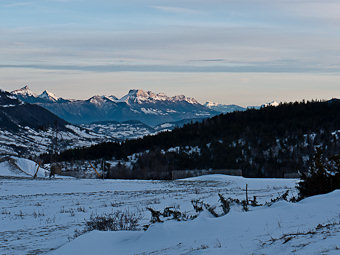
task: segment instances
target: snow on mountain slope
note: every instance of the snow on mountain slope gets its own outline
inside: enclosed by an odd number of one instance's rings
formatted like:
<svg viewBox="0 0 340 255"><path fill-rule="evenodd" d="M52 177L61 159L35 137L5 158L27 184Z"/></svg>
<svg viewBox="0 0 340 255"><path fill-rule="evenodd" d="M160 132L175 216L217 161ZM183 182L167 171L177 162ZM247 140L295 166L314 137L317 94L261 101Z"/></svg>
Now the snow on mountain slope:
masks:
<svg viewBox="0 0 340 255"><path fill-rule="evenodd" d="M87 100L88 102L97 106L98 107L100 107L104 105L105 104L113 104L111 103L115 101L114 100L112 96L110 97L95 95L97 96L94 96Z"/></svg>
<svg viewBox="0 0 340 255"><path fill-rule="evenodd" d="M17 98L10 94L4 91L1 91L0 89L0 107L4 108L18 106L23 104L23 102L17 99ZM2 109L5 111L6 111L6 109Z"/></svg>
<svg viewBox="0 0 340 255"><path fill-rule="evenodd" d="M88 254L99 253L103 255L115 253L123 255L128 254L205 254L209 255L226 254L330 254L339 254L340 226L339 216L340 206L339 200L340 189L329 194L311 197L297 203L279 202L270 207L260 207L248 212L237 211L233 210L225 216L218 218L214 218L203 212L196 220L184 222L169 221L152 225L146 232L140 231L105 232L93 231L82 236L52 253L65 255L72 254Z"/></svg>
<svg viewBox="0 0 340 255"><path fill-rule="evenodd" d="M11 94L16 96L18 99L23 101L27 103L39 103L41 104L58 103L70 101L62 98L58 97L54 94L53 93L46 90L45 90L39 95L38 95L30 90L30 89L27 85L23 87L23 88L12 91Z"/></svg>
<svg viewBox="0 0 340 255"><path fill-rule="evenodd" d="M25 127L19 132L14 132L0 129L0 155L10 155L27 156L38 155L42 153L46 153L50 150L52 137L55 137L55 130L51 128L44 130L37 130L29 127ZM62 150L78 147L94 145L95 144L106 141L115 141L115 138L101 134L99 134L71 125L67 125L67 129L58 132L59 145L59 149Z"/></svg>
<svg viewBox="0 0 340 255"><path fill-rule="evenodd" d="M275 101L274 101L261 105L261 107L266 107L273 106L274 107L279 106L279 103Z"/></svg>
<svg viewBox="0 0 340 255"><path fill-rule="evenodd" d="M206 102L204 105L210 109L214 110L218 112L225 113L237 111L245 111L246 109L246 108L236 105L233 104L229 105L220 104L212 102Z"/></svg>
<svg viewBox="0 0 340 255"><path fill-rule="evenodd" d="M128 104L133 104L138 103L136 104L151 103L156 103L160 101L178 102L183 101L184 101L191 104L200 104L193 98L189 98L182 95L170 97L167 96L163 93L159 93L157 94L150 91L144 91L140 89L134 89L129 91L127 95L124 96L120 99L115 101L118 102L124 102Z"/></svg>
<svg viewBox="0 0 340 255"><path fill-rule="evenodd" d="M80 127L73 126L42 107L32 104L24 103L16 98L13 98L13 94L4 91L0 91L0 154L9 154L29 156L48 152L51 145L51 140L54 135L57 128L60 149L72 148L82 146L88 146L95 143L114 140L114 138L100 134L95 133Z"/></svg>
<svg viewBox="0 0 340 255"><path fill-rule="evenodd" d="M43 92L43 93L38 96L39 98L44 99L51 102L57 102L59 99L59 97L58 97L54 94L53 93L46 90L44 91Z"/></svg>
<svg viewBox="0 0 340 255"><path fill-rule="evenodd" d="M117 101L118 99L116 96L112 95L107 97L108 98L112 101Z"/></svg>
<svg viewBox="0 0 340 255"><path fill-rule="evenodd" d="M52 113L40 106L31 104L24 103L16 98L14 98L12 93L4 92L0 91L0 130L6 130L12 132L18 132L24 127L28 127L36 129L41 129L56 126L62 130L67 122L61 119Z"/></svg>
<svg viewBox="0 0 340 255"><path fill-rule="evenodd" d="M25 85L23 88L12 91L11 93L15 95L28 96L37 97L37 95L31 91L29 87L27 86L29 85Z"/></svg>

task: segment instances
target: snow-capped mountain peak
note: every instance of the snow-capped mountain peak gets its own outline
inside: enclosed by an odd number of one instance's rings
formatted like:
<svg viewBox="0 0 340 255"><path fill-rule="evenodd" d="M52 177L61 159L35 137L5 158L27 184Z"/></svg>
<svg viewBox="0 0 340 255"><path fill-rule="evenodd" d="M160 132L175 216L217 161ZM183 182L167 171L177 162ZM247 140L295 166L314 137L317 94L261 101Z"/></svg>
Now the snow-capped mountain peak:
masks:
<svg viewBox="0 0 340 255"><path fill-rule="evenodd" d="M179 96L175 96L171 98L171 101L177 102L180 101L184 101L191 104L199 104L197 100L193 98L187 97L183 95L177 95Z"/></svg>
<svg viewBox="0 0 340 255"><path fill-rule="evenodd" d="M227 113L237 111L243 111L247 109L245 108L234 104L226 105L213 102L207 102L203 105L206 107L215 111L223 113Z"/></svg>
<svg viewBox="0 0 340 255"><path fill-rule="evenodd" d="M205 103L204 106L208 107L208 108L220 105L220 104L213 102L209 101Z"/></svg>
<svg viewBox="0 0 340 255"><path fill-rule="evenodd" d="M25 85L25 86L19 89L15 90L11 92L12 94L17 95L28 97L36 97L37 95L31 91L29 87L27 86L29 85Z"/></svg>
<svg viewBox="0 0 340 255"><path fill-rule="evenodd" d="M98 95L94 96L87 100L89 101L89 102L98 106L104 105L103 104L108 102L112 103L112 100L114 103L115 99L114 101L111 95L110 97L105 96L101 96Z"/></svg>
<svg viewBox="0 0 340 255"><path fill-rule="evenodd" d="M279 106L279 103L275 101L273 101L262 105L261 107L267 107L271 106L275 107Z"/></svg>
<svg viewBox="0 0 340 255"><path fill-rule="evenodd" d="M43 93L38 96L39 98L44 99L55 102L58 101L59 97L58 97L54 94L53 93L46 90L44 91L43 92Z"/></svg>
<svg viewBox="0 0 340 255"><path fill-rule="evenodd" d="M183 96L185 95L181 95L170 97L169 97L163 93L157 93L157 94L151 91L146 91L139 89L131 89L128 94L122 97L121 99L117 100L117 102L126 102L127 104L131 104L135 103L139 104L146 103L155 103L161 101L167 101L174 102L185 101L191 104L199 104L194 98L190 98Z"/></svg>
<svg viewBox="0 0 340 255"><path fill-rule="evenodd" d="M116 96L112 95L108 96L107 98L114 102L118 100L118 98Z"/></svg>
<svg viewBox="0 0 340 255"><path fill-rule="evenodd" d="M134 96L140 98L146 98L150 96L151 96L155 95L150 91L146 92L144 90L138 89L134 89L130 90L128 94L132 96Z"/></svg>
<svg viewBox="0 0 340 255"><path fill-rule="evenodd" d="M128 94L116 101L119 102L124 102L128 104L134 103L138 103L139 104L143 102L152 100L155 95L155 94L150 91L146 92L140 89L132 89L130 90L129 90Z"/></svg>

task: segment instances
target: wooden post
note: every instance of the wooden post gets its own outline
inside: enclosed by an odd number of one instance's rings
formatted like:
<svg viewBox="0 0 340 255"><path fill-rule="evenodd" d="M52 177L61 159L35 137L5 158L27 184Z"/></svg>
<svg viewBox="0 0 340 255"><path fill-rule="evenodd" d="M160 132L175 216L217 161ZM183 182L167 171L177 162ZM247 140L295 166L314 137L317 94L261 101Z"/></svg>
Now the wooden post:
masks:
<svg viewBox="0 0 340 255"><path fill-rule="evenodd" d="M105 166L105 162L103 158L102 160L102 179L104 180Z"/></svg>
<svg viewBox="0 0 340 255"><path fill-rule="evenodd" d="M41 164L41 162L39 162L38 165L37 169L33 177L34 180L37 176L37 174Z"/></svg>
<svg viewBox="0 0 340 255"><path fill-rule="evenodd" d="M246 199L247 207L249 205L248 194L248 184L246 184Z"/></svg>
<svg viewBox="0 0 340 255"><path fill-rule="evenodd" d="M90 165L93 169L99 178L101 178L100 174L97 172L96 168L92 165L90 161L88 161Z"/></svg>

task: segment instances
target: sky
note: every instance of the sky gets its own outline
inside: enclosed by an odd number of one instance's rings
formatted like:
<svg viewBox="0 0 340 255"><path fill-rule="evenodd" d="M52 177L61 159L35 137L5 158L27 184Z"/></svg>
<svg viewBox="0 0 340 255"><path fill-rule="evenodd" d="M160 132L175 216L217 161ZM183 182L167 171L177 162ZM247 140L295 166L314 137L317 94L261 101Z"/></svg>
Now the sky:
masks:
<svg viewBox="0 0 340 255"><path fill-rule="evenodd" d="M127 93L129 89L139 88L156 92L164 92L170 96L181 94L195 98L201 102L212 101L228 104L256 105L275 100L284 102L306 99L328 99L340 96L340 1L334 0L140 0L110 1L106 0L0 0L0 88L11 91L27 84L37 93L45 89L65 98L85 99L96 94L114 95L120 97Z"/></svg>

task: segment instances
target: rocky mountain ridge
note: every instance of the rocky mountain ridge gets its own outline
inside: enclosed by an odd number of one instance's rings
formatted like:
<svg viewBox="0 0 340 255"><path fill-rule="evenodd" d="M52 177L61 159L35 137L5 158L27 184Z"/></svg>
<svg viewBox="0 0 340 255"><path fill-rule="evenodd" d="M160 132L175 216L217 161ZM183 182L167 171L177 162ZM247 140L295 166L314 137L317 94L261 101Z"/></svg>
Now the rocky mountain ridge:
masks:
<svg viewBox="0 0 340 255"><path fill-rule="evenodd" d="M167 122L175 122L185 119L208 118L221 113L208 108L198 103L196 99L181 95L169 97L162 93L154 93L150 91L144 91L140 89L131 89L128 94L119 99L113 95L109 96L94 96L86 100L76 100L59 98L50 92L44 91L41 95L37 95L30 90L27 85L21 89L12 91L12 94L22 101L39 105L47 109L61 118L73 124L87 124L100 121L119 121L117 122L136 120L151 126L155 126Z"/></svg>

